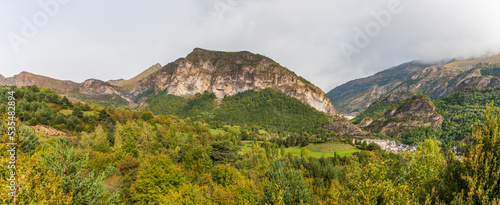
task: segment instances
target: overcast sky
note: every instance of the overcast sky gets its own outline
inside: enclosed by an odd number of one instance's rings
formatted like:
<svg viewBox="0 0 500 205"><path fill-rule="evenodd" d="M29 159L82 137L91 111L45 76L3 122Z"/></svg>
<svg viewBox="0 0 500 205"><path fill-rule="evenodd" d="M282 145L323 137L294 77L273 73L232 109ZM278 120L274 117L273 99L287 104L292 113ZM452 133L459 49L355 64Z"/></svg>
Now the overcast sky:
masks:
<svg viewBox="0 0 500 205"><path fill-rule="evenodd" d="M213 50L232 51L245 50L267 56L312 82L327 92L334 87L354 79L365 77L392 66L416 59L430 61L460 57L475 57L500 53L500 1L496 0L323 0L136 0L1 0L0 7L0 74L9 77L24 71L60 79L81 82L89 78L105 80L133 77L155 63L166 64L180 57L184 57L196 47Z"/></svg>

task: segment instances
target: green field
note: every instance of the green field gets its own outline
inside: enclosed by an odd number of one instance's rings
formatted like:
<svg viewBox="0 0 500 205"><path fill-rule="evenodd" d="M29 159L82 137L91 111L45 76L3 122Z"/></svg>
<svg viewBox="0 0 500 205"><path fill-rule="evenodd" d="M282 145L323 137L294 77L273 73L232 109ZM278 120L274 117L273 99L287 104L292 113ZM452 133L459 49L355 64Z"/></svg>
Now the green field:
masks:
<svg viewBox="0 0 500 205"><path fill-rule="evenodd" d="M68 109L63 109L65 110L61 110L60 113L66 116L70 116L72 114L72 110ZM86 115L93 115L97 117L98 116L98 112L96 111L83 111L83 114Z"/></svg>
<svg viewBox="0 0 500 205"><path fill-rule="evenodd" d="M339 143L322 143L320 144L309 144L306 148L309 152L308 151L309 156L319 158L323 156L326 157L334 157L334 153L337 152L338 155L343 156L348 156L356 152L359 152L360 150L355 148L351 145ZM302 147L290 147L285 149L286 152L290 152L295 156L300 156ZM242 147L242 152L245 150L251 150L252 141L241 141L245 144Z"/></svg>
<svg viewBox="0 0 500 205"><path fill-rule="evenodd" d="M72 114L72 110L71 110L65 109L67 110L62 110L59 112L66 116L70 116Z"/></svg>
<svg viewBox="0 0 500 205"><path fill-rule="evenodd" d="M213 135L221 135L225 133L225 131L216 129L210 129L210 133Z"/></svg>
<svg viewBox="0 0 500 205"><path fill-rule="evenodd" d="M263 130L258 130L259 134L263 136L269 136L270 135L267 131Z"/></svg>

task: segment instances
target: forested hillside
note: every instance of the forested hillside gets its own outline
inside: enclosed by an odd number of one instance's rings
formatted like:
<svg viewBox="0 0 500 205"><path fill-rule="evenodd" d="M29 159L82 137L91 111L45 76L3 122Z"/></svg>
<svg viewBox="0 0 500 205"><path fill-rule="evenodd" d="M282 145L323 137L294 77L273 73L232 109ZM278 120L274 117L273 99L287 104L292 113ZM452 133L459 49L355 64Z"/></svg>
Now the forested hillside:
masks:
<svg viewBox="0 0 500 205"><path fill-rule="evenodd" d="M496 88L480 89L469 89L462 91L458 91L432 101L436 108L436 112L440 114L444 119L440 129L436 129L431 127L420 127L410 130L399 130L401 133L401 141L411 145L415 145L430 137L435 137L444 143L445 147L450 148L454 146L460 146L460 142L469 137L477 125L482 125L487 105L493 103L492 109L497 113L500 111L499 107L500 99L500 89ZM366 110L358 114L351 122L362 126L367 120L374 121L381 118L387 112L392 108L399 106L406 103L410 100L388 101L385 96L370 105Z"/></svg>
<svg viewBox="0 0 500 205"><path fill-rule="evenodd" d="M202 94L198 94L192 98L184 98L166 94L162 92L152 96L147 100L150 110L156 114L175 115L182 118L201 119L214 125L223 123L227 124L238 125L259 126L271 131L311 132L316 133L320 132L318 128L328 123L329 117L325 114L303 103L299 100L283 93L270 88L259 91L251 90L245 91L232 96L225 96L219 105L215 100L215 96L211 93L206 92Z"/></svg>
<svg viewBox="0 0 500 205"><path fill-rule="evenodd" d="M18 120L15 126L18 135L15 170L16 174L16 203L21 204L427 204L489 204L498 202L500 188L496 181L500 175L500 166L495 161L499 156L500 137L497 132L499 119L491 105L486 107L486 117L482 127L474 128L468 144L456 154L440 149L439 139L427 138L420 143L417 152L388 153L375 144L370 144L368 149L350 154L310 157L309 150L303 147L297 156L289 146L297 146L320 147L324 141L318 138L300 137L291 137L284 140L267 140L266 131L257 126L244 125L211 125L200 119L182 118L172 115L154 115L148 111L140 111L71 102L47 88L28 86L23 88L5 87L0 88L0 112L7 113L7 92L14 91ZM269 112L278 107L289 107L297 110L296 116L307 108L295 107L293 102L270 99L281 95L271 90L258 92L250 91L223 100L219 109L224 109L224 115L213 113L213 120L223 116L234 116L237 111L248 114L253 111L271 105ZM0 154L0 185L9 184L10 171L7 166L11 163L7 149L9 120L5 114L1 122ZM449 103L453 106L478 106L479 102L492 100L494 91L478 91L465 94L456 94L436 103ZM189 106L199 111L219 105L202 103L211 101L211 94L203 93L191 100L171 102L182 107ZM62 132L60 136L33 129L40 126L48 130ZM12 197L0 197L1 204L12 204ZM9 193L9 187L2 185L4 193ZM286 119L286 114L272 113ZM269 102L258 100L267 97ZM256 103L247 105L235 102ZM263 119L256 115L252 119ZM234 117L235 124L239 118Z"/></svg>

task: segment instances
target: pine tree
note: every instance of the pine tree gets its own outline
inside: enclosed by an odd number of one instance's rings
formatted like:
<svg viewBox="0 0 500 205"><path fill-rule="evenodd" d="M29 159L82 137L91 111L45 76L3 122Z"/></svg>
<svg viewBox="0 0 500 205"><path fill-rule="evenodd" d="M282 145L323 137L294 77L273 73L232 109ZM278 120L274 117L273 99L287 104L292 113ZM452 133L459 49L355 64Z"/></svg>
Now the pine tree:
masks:
<svg viewBox="0 0 500 205"><path fill-rule="evenodd" d="M271 166L268 175L269 181L264 182L264 192L261 199L261 204L282 204L280 201L284 202L284 204L312 204L313 201L311 192L308 185L308 182L304 180L302 172L291 167L287 159L277 159Z"/></svg>
<svg viewBox="0 0 500 205"><path fill-rule="evenodd" d="M96 128L93 139L93 147L92 145L93 150L105 153L112 151L109 145L109 141L107 139L107 135L104 131L101 125L98 125Z"/></svg>
<svg viewBox="0 0 500 205"><path fill-rule="evenodd" d="M466 173L463 175L463 179L466 180L468 187L467 196L467 200L476 204L490 204L494 198L500 198L500 128L500 119L498 115L494 114L493 105L491 104L487 106L485 120L483 126L472 133L471 139L472 143L463 158L466 169Z"/></svg>
<svg viewBox="0 0 500 205"><path fill-rule="evenodd" d="M83 118L83 113L80 107L81 106L76 106L73 108L72 115L73 116L74 116L80 119Z"/></svg>

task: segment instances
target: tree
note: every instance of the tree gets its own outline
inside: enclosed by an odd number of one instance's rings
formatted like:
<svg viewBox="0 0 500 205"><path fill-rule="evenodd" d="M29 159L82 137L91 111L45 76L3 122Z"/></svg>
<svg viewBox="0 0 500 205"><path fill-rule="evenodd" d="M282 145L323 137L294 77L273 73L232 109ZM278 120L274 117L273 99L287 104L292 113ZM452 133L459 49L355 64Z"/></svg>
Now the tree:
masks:
<svg viewBox="0 0 500 205"><path fill-rule="evenodd" d="M174 165L168 157L164 155L159 155L148 159L140 166L140 170L138 174L137 179L131 188L132 192L132 198L134 203L149 204L157 204L165 193L166 193L170 190L183 186L185 178L181 169Z"/></svg>
<svg viewBox="0 0 500 205"><path fill-rule="evenodd" d="M104 131L101 125L98 125L95 130L94 136L92 141L92 146L93 150L101 152L106 153L110 152L111 150L109 143L109 142L107 139L107 135Z"/></svg>
<svg viewBox="0 0 500 205"><path fill-rule="evenodd" d="M363 150L367 150L368 149L368 145L366 141L363 141L361 145L361 149Z"/></svg>
<svg viewBox="0 0 500 205"><path fill-rule="evenodd" d="M56 119L55 119L57 124L62 124L66 122L66 118L60 113L58 113L56 117Z"/></svg>
<svg viewBox="0 0 500 205"><path fill-rule="evenodd" d="M18 158L16 168L16 180L19 186L17 187L16 196L16 202L19 204L73 204L72 197L69 193L65 193L61 185L61 177L57 175L41 162L39 152L32 155L21 153L17 153ZM3 194L4 197L0 197L0 204L13 204L12 198L7 196L7 194ZM0 177L0 183L6 185L8 184L7 177ZM2 156L0 159L0 163L4 164L9 158Z"/></svg>
<svg viewBox="0 0 500 205"><path fill-rule="evenodd" d="M211 143L210 145L213 148L210 153L210 157L213 161L214 165L222 163L223 164L231 163L232 164L242 157L238 154L238 151L240 149L229 140L219 140Z"/></svg>
<svg viewBox="0 0 500 205"><path fill-rule="evenodd" d="M32 153L35 151L36 145L37 147L40 143L38 136L35 133L32 128L23 124L21 125L20 126L20 133L19 139L20 141L19 150L25 153Z"/></svg>
<svg viewBox="0 0 500 205"><path fill-rule="evenodd" d="M499 182L500 176L500 119L498 115L494 113L492 104L488 104L486 111L484 125L472 133L471 140L472 142L464 156L463 159L466 171L462 177L467 183L468 189L466 193L467 200L476 204L489 204L494 201L491 200L500 198L500 186Z"/></svg>
<svg viewBox="0 0 500 205"><path fill-rule="evenodd" d="M308 151L304 146L302 149L301 147L301 157L306 158L310 157L309 156Z"/></svg>
<svg viewBox="0 0 500 205"><path fill-rule="evenodd" d="M140 127L135 122L131 121L127 121L127 122L124 126L119 123L117 125L114 134L115 139L114 150L117 151L123 151L127 153L129 153L136 157L139 156L139 151L137 148L137 139L140 135Z"/></svg>
<svg viewBox="0 0 500 205"><path fill-rule="evenodd" d="M170 125L169 130L167 135L167 139L166 142L164 146L169 149L174 149L178 146L179 142L179 138L177 137L177 133L175 127L172 125Z"/></svg>
<svg viewBox="0 0 500 205"><path fill-rule="evenodd" d="M252 196L255 194L252 190L253 185L253 181L247 179L235 168L228 164L220 164L215 166L212 170L212 177L214 182L216 182L214 189L214 203L219 204L256 204L255 197ZM233 197L226 197L231 196Z"/></svg>
<svg viewBox="0 0 500 205"><path fill-rule="evenodd" d="M68 130L73 130L75 128L76 124L73 119L73 117L69 117L71 118L68 118L66 122L66 126Z"/></svg>
<svg viewBox="0 0 500 205"><path fill-rule="evenodd" d="M247 170L251 170L255 171L261 175L263 176L267 171L269 167L269 161L266 156L265 151L264 149L259 147L256 141L254 141L252 147L253 148L249 151L244 151L243 156L243 158L239 164L242 169Z"/></svg>
<svg viewBox="0 0 500 205"><path fill-rule="evenodd" d="M145 121L147 121L154 118L154 116L152 112L148 110L146 111L141 114L141 118Z"/></svg>
<svg viewBox="0 0 500 205"><path fill-rule="evenodd" d="M61 178L60 186L65 194L72 195L74 204L108 204L115 203L118 197L117 193L108 193L105 188L104 178L103 174L99 175L93 171L87 171L88 161L88 154L78 154L73 147L69 147L67 139L63 137L60 137L55 140L54 146L47 147L42 151L41 160L45 166L55 173Z"/></svg>
<svg viewBox="0 0 500 205"><path fill-rule="evenodd" d="M276 203L281 201L285 204L312 204L313 200L311 192L308 185L308 182L304 180L303 175L301 171L293 169L289 164L288 160L282 158L277 160L272 164L270 168L271 170L268 175L269 180L264 183L264 192L261 199L261 204L280 204Z"/></svg>
<svg viewBox="0 0 500 205"><path fill-rule="evenodd" d="M367 150L374 151L379 151L383 149L376 143L372 142L367 146Z"/></svg>
<svg viewBox="0 0 500 205"><path fill-rule="evenodd" d="M62 102L63 108L67 108L72 105L71 104L71 103L65 95L62 99Z"/></svg>
<svg viewBox="0 0 500 205"><path fill-rule="evenodd" d="M434 188L439 186L439 176L445 166L445 161L439 149L440 142L434 138L430 138L420 143L416 152L410 153L407 155L408 161L404 164L401 175L406 181L412 181L409 186L413 193L421 202L425 202L431 195Z"/></svg>
<svg viewBox="0 0 500 205"><path fill-rule="evenodd" d="M81 108L79 107L81 106L75 106L72 111L72 116L74 116L80 119L83 118L83 113Z"/></svg>
<svg viewBox="0 0 500 205"><path fill-rule="evenodd" d="M123 126L119 123L117 123L115 127L114 136L114 145L113 149L116 151L121 150L123 143L124 130Z"/></svg>
<svg viewBox="0 0 500 205"><path fill-rule="evenodd" d="M281 144L280 151L281 156L284 157L285 157L285 149L286 151L284 144Z"/></svg>

